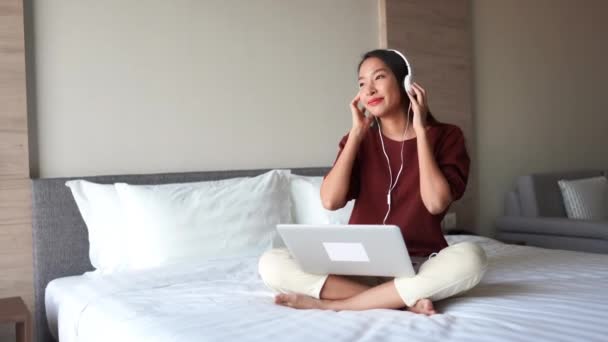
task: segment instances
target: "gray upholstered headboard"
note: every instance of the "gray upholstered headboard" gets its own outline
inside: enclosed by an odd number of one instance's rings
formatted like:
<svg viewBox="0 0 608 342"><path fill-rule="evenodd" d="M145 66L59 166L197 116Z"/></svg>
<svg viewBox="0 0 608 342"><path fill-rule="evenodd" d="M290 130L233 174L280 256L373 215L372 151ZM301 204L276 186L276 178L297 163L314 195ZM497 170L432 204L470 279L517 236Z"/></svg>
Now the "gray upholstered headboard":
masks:
<svg viewBox="0 0 608 342"><path fill-rule="evenodd" d="M62 277L82 274L93 269L88 257L88 236L87 229L69 189L65 185L66 181L72 179L85 179L93 182L109 184L117 182L124 182L132 184L159 184L204 181L237 177L256 176L269 170L241 170L179 173L136 175L123 175L43 179L33 179L33 242L34 276L36 341L53 341L46 319L44 294L46 286L51 280ZM292 169L292 173L301 175L314 176L324 175L330 168L300 168Z"/></svg>

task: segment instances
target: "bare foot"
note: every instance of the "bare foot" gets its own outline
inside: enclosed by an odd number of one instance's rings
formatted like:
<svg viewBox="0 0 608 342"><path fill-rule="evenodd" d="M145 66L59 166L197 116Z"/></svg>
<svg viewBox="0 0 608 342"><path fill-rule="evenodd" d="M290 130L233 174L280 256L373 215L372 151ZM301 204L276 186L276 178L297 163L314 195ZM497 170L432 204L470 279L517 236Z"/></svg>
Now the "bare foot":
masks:
<svg viewBox="0 0 608 342"><path fill-rule="evenodd" d="M275 303L281 305L290 307L298 309L325 309L324 301L308 296L300 294L290 293L283 294L279 294L275 296Z"/></svg>
<svg viewBox="0 0 608 342"><path fill-rule="evenodd" d="M408 307L407 310L415 313L429 315L427 316L433 315L437 313L434 308L432 301L428 299L419 299L412 307Z"/></svg>

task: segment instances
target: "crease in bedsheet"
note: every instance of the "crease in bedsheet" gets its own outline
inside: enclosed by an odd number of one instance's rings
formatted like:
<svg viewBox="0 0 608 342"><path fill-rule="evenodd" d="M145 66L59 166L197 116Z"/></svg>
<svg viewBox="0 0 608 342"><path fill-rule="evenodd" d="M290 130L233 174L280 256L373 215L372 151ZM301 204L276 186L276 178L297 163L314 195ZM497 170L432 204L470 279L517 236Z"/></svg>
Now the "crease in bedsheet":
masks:
<svg viewBox="0 0 608 342"><path fill-rule="evenodd" d="M81 310L78 316L75 328L75 334L77 338L79 336L80 322L82 317L87 309L91 306L93 302L98 302L104 298L111 297L122 293L138 291L138 289L128 289L130 290L118 291L114 293L106 294L96 297L85 304ZM170 287L175 284L164 284L156 286L149 289L157 289Z"/></svg>

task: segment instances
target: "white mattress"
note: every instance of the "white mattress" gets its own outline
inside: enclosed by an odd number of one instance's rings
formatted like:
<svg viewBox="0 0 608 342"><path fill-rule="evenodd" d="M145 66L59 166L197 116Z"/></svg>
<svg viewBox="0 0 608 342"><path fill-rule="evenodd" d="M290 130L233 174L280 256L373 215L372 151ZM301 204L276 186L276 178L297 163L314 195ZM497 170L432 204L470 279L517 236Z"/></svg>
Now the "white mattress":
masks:
<svg viewBox="0 0 608 342"><path fill-rule="evenodd" d="M479 237L449 236L450 243L465 239L478 241L489 256L489 269L481 283L465 295L435 303L441 313L430 317L395 310L343 311L297 310L272 304L273 293L264 286L257 274L257 258L223 259L197 264L184 264L144 272L107 276L91 274L54 280L46 289L46 306L50 327L62 342L79 341L217 341L279 340L302 341L328 340L343 341L434 341L441 340L476 341L606 341L608 334L608 292L604 289L608 281L608 255L579 253L502 244L494 240Z"/></svg>

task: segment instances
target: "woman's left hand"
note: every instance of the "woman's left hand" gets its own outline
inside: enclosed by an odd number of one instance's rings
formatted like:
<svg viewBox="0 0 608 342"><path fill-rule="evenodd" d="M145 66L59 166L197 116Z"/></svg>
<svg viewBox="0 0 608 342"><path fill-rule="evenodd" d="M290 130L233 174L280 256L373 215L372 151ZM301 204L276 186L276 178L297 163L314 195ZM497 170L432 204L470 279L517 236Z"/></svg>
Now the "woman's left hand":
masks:
<svg viewBox="0 0 608 342"><path fill-rule="evenodd" d="M419 85L420 84L413 82L411 89L414 94L407 93L411 103L412 108L414 115L413 120L413 124L414 130L418 132L426 126L427 117L428 111L428 104L427 99L426 90Z"/></svg>

